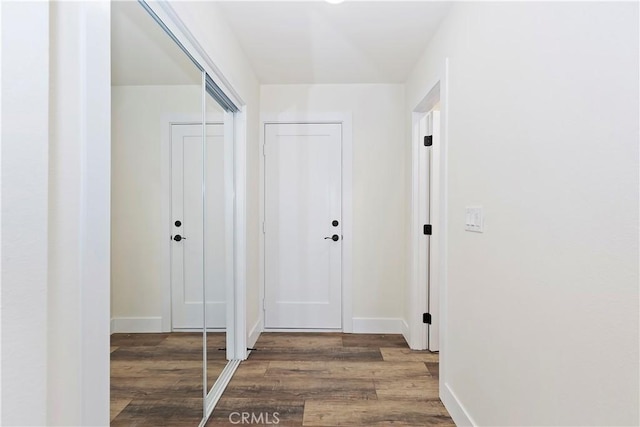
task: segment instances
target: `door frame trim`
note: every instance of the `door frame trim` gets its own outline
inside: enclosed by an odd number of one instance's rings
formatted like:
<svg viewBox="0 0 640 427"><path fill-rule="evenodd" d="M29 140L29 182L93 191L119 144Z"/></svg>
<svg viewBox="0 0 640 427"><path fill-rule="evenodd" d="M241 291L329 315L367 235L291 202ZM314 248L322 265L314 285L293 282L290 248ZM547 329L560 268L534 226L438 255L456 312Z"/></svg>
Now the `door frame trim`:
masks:
<svg viewBox="0 0 640 427"><path fill-rule="evenodd" d="M265 125L270 124L342 124L342 219L342 232L343 236L342 245L342 333L353 333L353 189L353 153L352 130L352 114L349 110L345 112L316 112L294 113L261 113L260 146L259 193L260 229L265 219L265 158L264 154L265 134ZM261 332L265 330L264 326L265 304L265 243L264 234L261 229L259 236L259 322Z"/></svg>

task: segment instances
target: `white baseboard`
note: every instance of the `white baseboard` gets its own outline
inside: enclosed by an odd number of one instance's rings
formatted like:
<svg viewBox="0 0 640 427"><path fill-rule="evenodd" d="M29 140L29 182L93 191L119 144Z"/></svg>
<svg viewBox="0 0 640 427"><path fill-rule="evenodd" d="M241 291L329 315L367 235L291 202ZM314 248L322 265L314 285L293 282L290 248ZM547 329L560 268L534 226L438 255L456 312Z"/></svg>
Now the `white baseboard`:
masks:
<svg viewBox="0 0 640 427"><path fill-rule="evenodd" d="M405 339L408 344L410 342L409 339L410 336L408 323L403 319L400 319L401 323L401 333Z"/></svg>
<svg viewBox="0 0 640 427"><path fill-rule="evenodd" d="M408 326L402 319L396 318L353 318L353 333L368 334L405 334L404 330L408 331ZM272 328L263 328L264 332L312 332L316 333L325 332L330 333L341 332L341 329L302 329ZM250 341L256 332L256 327L262 327L262 323L256 325L249 335ZM256 336L256 341L259 334L259 332Z"/></svg>
<svg viewBox="0 0 640 427"><path fill-rule="evenodd" d="M262 321L263 320L259 319L258 320L249 333L247 343L247 347L252 348L253 348L263 330Z"/></svg>
<svg viewBox="0 0 640 427"><path fill-rule="evenodd" d="M442 394L441 398L444 405L451 416L456 426L460 427L464 426L472 427L478 425L473 420L456 395L447 383L442 384L440 389Z"/></svg>
<svg viewBox="0 0 640 427"><path fill-rule="evenodd" d="M402 333L402 327L403 320L398 318L353 318L353 333L374 334L398 334Z"/></svg>
<svg viewBox="0 0 640 427"><path fill-rule="evenodd" d="M163 332L162 323L162 317L117 317L111 319L111 333L159 333Z"/></svg>
<svg viewBox="0 0 640 427"><path fill-rule="evenodd" d="M305 332L322 334L326 333L333 334L342 332L342 329L326 329L304 328L264 328L263 332L269 333L274 332L292 332L296 333L301 332Z"/></svg>

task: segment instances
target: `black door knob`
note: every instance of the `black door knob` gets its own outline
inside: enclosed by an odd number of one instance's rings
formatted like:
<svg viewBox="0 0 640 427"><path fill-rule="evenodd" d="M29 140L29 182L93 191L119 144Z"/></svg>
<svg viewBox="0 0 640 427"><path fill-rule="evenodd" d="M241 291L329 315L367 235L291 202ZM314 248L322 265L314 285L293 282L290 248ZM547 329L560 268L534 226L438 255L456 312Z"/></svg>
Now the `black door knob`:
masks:
<svg viewBox="0 0 640 427"><path fill-rule="evenodd" d="M339 223L337 220L333 220L332 223L333 226L336 227L340 224Z"/></svg>
<svg viewBox="0 0 640 427"><path fill-rule="evenodd" d="M337 241L341 238L336 234L334 234L334 235L330 237L326 237L323 239L328 240L330 240L328 239L335 241Z"/></svg>
<svg viewBox="0 0 640 427"><path fill-rule="evenodd" d="M186 237L182 237L181 235L175 235L173 239L174 240L178 242L180 242L182 240L186 239Z"/></svg>

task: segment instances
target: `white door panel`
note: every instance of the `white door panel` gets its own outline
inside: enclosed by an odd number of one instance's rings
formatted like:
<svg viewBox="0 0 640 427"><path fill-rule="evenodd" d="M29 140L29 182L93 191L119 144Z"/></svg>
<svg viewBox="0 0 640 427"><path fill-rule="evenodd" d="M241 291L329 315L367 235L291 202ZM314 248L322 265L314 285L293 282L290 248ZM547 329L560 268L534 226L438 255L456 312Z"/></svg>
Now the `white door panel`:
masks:
<svg viewBox="0 0 640 427"><path fill-rule="evenodd" d="M265 132L265 328L341 328L341 240L341 124L267 124ZM335 235L339 236L339 241L334 241L326 238ZM334 220L339 222L338 226L331 225Z"/></svg>
<svg viewBox="0 0 640 427"><path fill-rule="evenodd" d="M437 250L433 249L439 247L437 244L438 234L429 237L429 265L428 278L429 282L428 295L428 309L433 321L429 324L428 349L432 351L439 351L439 327L440 323L439 312L439 284L438 271L437 267L439 262ZM433 144L430 150L429 167L429 220L431 224L435 225L439 224L439 217L437 207L433 201L439 201L440 175L439 163L440 153L440 111L432 111L429 120L429 127L433 140Z"/></svg>
<svg viewBox="0 0 640 427"><path fill-rule="evenodd" d="M425 224L431 224L434 230L438 222L437 212L431 202L439 197L437 193L438 186L436 182L439 172L436 168L440 141L439 122L439 111L432 111L423 118L420 123L420 132L421 138L427 135L432 135L432 146L421 151L420 168L421 195L419 207L422 220ZM431 324L426 325L427 347L430 351L439 351L439 292L437 276L435 278L437 263L436 254L431 250L436 236L425 236L423 243L419 251L420 261L420 277L425 279L427 309L431 316Z"/></svg>
<svg viewBox="0 0 640 427"><path fill-rule="evenodd" d="M225 267L226 249L224 195L224 132L223 125L207 125L206 199L207 203L206 237L203 233L203 190L202 186L203 174L202 125L172 125L172 223L173 236L180 234L185 239L178 241L172 240L171 247L172 329L203 328L203 289L204 277L207 277L207 328L224 328L226 323L225 285L228 272ZM181 225L176 227L176 221L180 221Z"/></svg>

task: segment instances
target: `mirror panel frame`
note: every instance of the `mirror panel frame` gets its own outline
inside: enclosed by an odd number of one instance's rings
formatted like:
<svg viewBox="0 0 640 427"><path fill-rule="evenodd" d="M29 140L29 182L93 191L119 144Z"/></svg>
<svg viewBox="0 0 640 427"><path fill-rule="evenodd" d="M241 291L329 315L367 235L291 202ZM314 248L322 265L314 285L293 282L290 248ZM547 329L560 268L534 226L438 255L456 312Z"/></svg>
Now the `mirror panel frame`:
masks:
<svg viewBox="0 0 640 427"><path fill-rule="evenodd" d="M204 426L241 361L247 359L246 308L246 177L246 105L179 17L168 2L156 0L137 0L141 5L202 71L202 107L203 147L206 133L206 87L205 80L207 74L239 110L235 113L225 112L225 146L230 142L233 146L233 180L232 203L233 217L233 269L232 280L227 280L227 314L226 337L228 362L216 381L211 390L207 391L207 378L206 331L205 316L203 320L203 418L199 426ZM203 301L203 314L205 305Z"/></svg>

